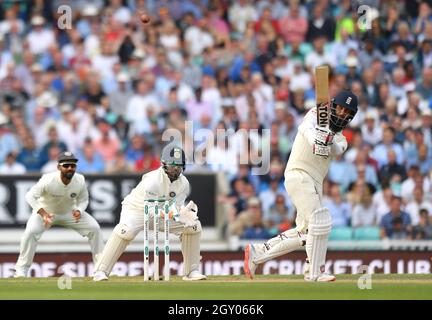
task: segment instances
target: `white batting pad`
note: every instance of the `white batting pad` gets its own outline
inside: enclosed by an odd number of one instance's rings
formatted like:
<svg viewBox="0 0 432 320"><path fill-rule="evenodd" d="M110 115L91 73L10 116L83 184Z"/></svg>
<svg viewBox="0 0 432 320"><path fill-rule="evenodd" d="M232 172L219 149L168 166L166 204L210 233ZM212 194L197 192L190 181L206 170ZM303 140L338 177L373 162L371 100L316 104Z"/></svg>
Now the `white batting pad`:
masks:
<svg viewBox="0 0 432 320"><path fill-rule="evenodd" d="M183 273L185 276L189 275L191 271L199 269L200 259L200 246L201 232L201 228L196 228L195 227L196 231L191 228L187 228L181 235L181 248L183 256Z"/></svg>
<svg viewBox="0 0 432 320"><path fill-rule="evenodd" d="M294 229L291 229L286 231L267 241L264 245L265 250L254 259L254 263L260 264L272 259L288 253L298 249L305 245L305 238Z"/></svg>
<svg viewBox="0 0 432 320"><path fill-rule="evenodd" d="M108 240L100 257L99 256L95 267L95 271L103 271L107 275L109 275L114 265L125 250L127 246L130 242L130 240L126 240L121 237L118 233L117 226L110 236Z"/></svg>
<svg viewBox="0 0 432 320"><path fill-rule="evenodd" d="M306 249L310 263L310 276L311 280L315 280L321 272L320 268L325 265L325 260L326 256L327 248L328 237L331 231L332 225L332 220L328 209L323 207L316 210L312 212L311 217L309 222L307 238L306 243Z"/></svg>

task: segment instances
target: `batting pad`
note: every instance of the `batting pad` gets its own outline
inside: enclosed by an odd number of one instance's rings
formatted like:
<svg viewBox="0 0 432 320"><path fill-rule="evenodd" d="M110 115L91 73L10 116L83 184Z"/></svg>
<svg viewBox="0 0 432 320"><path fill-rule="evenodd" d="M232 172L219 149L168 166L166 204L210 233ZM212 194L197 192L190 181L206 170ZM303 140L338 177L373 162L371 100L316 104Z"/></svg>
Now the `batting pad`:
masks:
<svg viewBox="0 0 432 320"><path fill-rule="evenodd" d="M310 263L310 276L312 280L315 280L321 272L320 267L325 265L325 261L327 248L328 237L331 231L332 225L332 220L328 209L323 207L316 210L312 212L308 228L308 231L306 243L306 249Z"/></svg>
<svg viewBox="0 0 432 320"><path fill-rule="evenodd" d="M200 247L201 231L201 227L199 223L196 228L186 228L184 232L182 233L181 238L181 248L183 256L183 273L185 276L189 275L191 271L199 269L200 259Z"/></svg>
<svg viewBox="0 0 432 320"><path fill-rule="evenodd" d="M131 240L126 240L123 238L124 234L121 234L122 230L123 230L121 225L117 225L114 229L107 242L102 253L97 262L95 267L95 271L103 271L107 275L109 275L114 265L125 250L127 246Z"/></svg>
<svg viewBox="0 0 432 320"><path fill-rule="evenodd" d="M264 245L266 248L263 253L256 257L253 262L257 264L260 264L272 259L288 253L301 248L304 244L305 239L294 229L290 229L267 241Z"/></svg>

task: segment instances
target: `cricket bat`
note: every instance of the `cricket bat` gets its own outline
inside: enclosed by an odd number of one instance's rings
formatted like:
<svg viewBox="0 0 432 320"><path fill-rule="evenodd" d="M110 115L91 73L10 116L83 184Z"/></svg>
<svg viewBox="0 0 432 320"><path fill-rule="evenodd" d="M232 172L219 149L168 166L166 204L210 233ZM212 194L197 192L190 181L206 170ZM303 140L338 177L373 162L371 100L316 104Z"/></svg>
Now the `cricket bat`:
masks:
<svg viewBox="0 0 432 320"><path fill-rule="evenodd" d="M328 105L329 99L329 70L328 66L319 66L315 68L315 87L317 110L317 125L320 127L329 127L329 103Z"/></svg>

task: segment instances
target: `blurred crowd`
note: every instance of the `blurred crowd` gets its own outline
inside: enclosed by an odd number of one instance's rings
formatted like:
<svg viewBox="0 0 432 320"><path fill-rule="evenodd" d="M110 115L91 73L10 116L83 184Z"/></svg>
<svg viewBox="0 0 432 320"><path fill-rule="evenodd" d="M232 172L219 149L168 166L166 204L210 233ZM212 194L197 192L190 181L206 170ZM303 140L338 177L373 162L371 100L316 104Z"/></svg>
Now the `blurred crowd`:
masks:
<svg viewBox="0 0 432 320"><path fill-rule="evenodd" d="M306 112L315 104L313 71L316 66L326 64L331 67L330 94L349 87L360 99L359 112L344 133L349 143L348 151L332 163L324 190L324 204L330 209L334 225L347 227L380 226L382 238L415 239L432 239L431 215L432 137L432 7L430 1L365 0L360 3L370 6L365 15L359 16L357 1L308 0L156 0L3 0L0 6L0 174L40 173L55 170L57 153L67 149L79 157L78 170L83 173L143 173L158 168L162 138L167 129L175 129L182 134L183 143L197 140L188 171L213 171L225 174L218 198L223 207L225 233L246 238L268 238L295 225L295 210L283 187L283 173L299 123ZM269 153L269 173L255 176L251 170L256 163L256 151ZM144 25L139 18L144 11L151 17L151 23ZM64 3L70 7L71 19L67 20L64 9L59 10ZM249 163L238 163L239 156L249 154Z"/></svg>

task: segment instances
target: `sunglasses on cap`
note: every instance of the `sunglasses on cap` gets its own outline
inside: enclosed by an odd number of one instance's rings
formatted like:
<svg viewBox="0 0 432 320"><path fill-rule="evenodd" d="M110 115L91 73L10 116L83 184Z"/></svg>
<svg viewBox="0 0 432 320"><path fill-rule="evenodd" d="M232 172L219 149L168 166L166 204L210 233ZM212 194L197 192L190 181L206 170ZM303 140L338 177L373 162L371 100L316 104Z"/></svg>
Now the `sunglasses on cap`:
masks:
<svg viewBox="0 0 432 320"><path fill-rule="evenodd" d="M71 168L76 168L77 165L74 163L65 163L60 165L62 166L62 167L66 169Z"/></svg>

